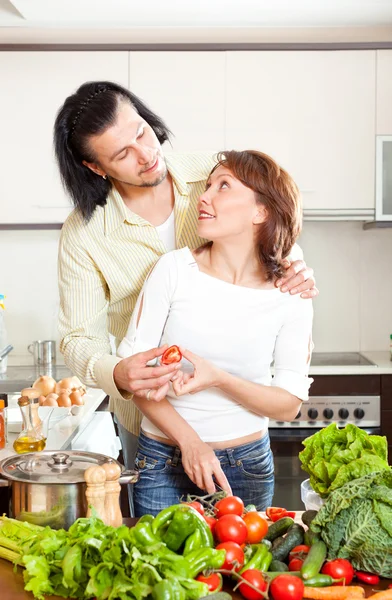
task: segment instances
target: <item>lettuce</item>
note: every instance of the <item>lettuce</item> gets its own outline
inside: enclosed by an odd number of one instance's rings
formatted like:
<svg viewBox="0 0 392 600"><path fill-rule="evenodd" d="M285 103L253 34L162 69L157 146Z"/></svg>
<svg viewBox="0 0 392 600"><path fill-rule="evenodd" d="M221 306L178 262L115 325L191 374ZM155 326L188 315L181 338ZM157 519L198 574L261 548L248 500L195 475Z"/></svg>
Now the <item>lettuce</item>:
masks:
<svg viewBox="0 0 392 600"><path fill-rule="evenodd" d="M331 493L325 503L311 523L311 529L316 532L320 532L322 538L328 547L328 559L343 558L350 560L354 569L374 573L387 578L392 578L392 470L389 468L382 471L364 476L349 482Z"/></svg>
<svg viewBox="0 0 392 600"><path fill-rule="evenodd" d="M350 424L340 430L334 422L333 423L320 430L302 442L305 448L299 454L299 458L302 464L302 469L309 474L311 487L323 498L348 482L370 473L388 468L388 462L387 458L388 450L387 440L385 436L369 435L362 429Z"/></svg>

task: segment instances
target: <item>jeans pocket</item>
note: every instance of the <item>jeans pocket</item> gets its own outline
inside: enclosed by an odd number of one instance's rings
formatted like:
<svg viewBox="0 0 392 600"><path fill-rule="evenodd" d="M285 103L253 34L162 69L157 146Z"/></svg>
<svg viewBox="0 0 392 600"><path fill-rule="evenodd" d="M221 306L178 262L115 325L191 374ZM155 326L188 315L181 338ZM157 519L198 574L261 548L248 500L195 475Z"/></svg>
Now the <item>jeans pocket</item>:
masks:
<svg viewBox="0 0 392 600"><path fill-rule="evenodd" d="M238 465L243 474L247 477L262 480L269 480L273 479L274 473L274 467L273 456L269 447L267 450L259 454L256 454L252 452L237 462Z"/></svg>
<svg viewBox="0 0 392 600"><path fill-rule="evenodd" d="M153 471L156 472L165 472L170 468L170 464L168 462L169 459L166 459L162 457L156 458L149 456L142 452L138 451L136 455L135 462L135 467L141 474Z"/></svg>

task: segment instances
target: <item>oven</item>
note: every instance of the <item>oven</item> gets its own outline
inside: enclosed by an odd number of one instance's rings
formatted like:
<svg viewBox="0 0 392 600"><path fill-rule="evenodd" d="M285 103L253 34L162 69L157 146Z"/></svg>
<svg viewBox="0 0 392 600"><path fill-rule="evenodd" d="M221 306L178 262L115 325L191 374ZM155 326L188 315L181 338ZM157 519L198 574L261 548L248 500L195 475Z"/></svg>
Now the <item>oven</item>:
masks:
<svg viewBox="0 0 392 600"><path fill-rule="evenodd" d="M309 401L304 404L293 422L284 422L270 419L269 430L275 466L275 491L273 501L273 506L282 506L292 510L304 510L300 492L300 483L310 476L302 469L298 456L303 447L303 440L334 421L340 428L351 422L371 434L381 434L381 399L380 378L377 374L372 375L367 368L366 374L344 375L312 375L314 382L311 387ZM348 360L346 354L350 354L355 365L371 366L363 356L345 352L344 355L312 355L312 366L320 360L327 366L334 359L339 366Z"/></svg>

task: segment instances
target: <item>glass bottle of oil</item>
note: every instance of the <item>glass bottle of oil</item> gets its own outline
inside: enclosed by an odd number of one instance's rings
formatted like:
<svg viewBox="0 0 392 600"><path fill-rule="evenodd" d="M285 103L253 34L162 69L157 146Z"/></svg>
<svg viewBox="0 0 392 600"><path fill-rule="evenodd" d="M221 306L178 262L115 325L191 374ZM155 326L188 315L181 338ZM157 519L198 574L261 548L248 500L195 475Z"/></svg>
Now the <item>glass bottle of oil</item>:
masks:
<svg viewBox="0 0 392 600"><path fill-rule="evenodd" d="M18 401L22 413L23 423L23 427L21 432L13 445L14 450L18 453L23 453L40 451L44 449L46 444L46 439L43 433L42 422L39 416L38 411L39 403L38 399L30 399L26 396L22 396Z"/></svg>

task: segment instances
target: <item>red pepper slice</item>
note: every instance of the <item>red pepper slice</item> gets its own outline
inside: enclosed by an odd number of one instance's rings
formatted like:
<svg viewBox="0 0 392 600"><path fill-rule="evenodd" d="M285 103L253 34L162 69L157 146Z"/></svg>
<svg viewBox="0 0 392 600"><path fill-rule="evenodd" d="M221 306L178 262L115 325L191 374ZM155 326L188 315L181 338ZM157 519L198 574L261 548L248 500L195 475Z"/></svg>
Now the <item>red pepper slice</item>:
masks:
<svg viewBox="0 0 392 600"><path fill-rule="evenodd" d="M160 360L161 364L164 365L168 365L179 362L182 360L182 355L180 350L178 346L177 345L173 345L171 346L165 350Z"/></svg>
<svg viewBox="0 0 392 600"><path fill-rule="evenodd" d="M288 517L295 518L295 514L297 514L293 511L288 511L284 508L278 507L268 507L266 510L266 515L271 521L275 522L280 519L284 517Z"/></svg>
<svg viewBox="0 0 392 600"><path fill-rule="evenodd" d="M356 571L355 574L356 578L360 581L367 584L372 585L377 585L380 581L380 579L378 575L370 573L358 571Z"/></svg>

